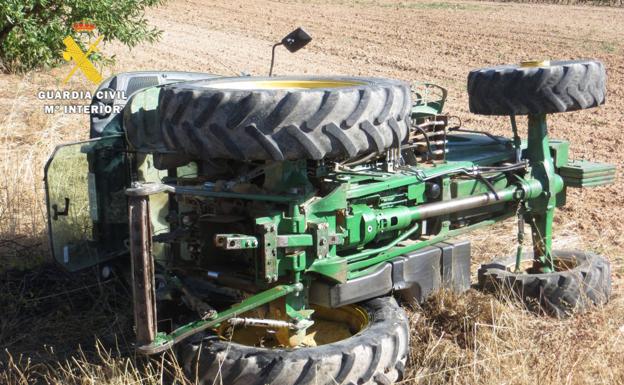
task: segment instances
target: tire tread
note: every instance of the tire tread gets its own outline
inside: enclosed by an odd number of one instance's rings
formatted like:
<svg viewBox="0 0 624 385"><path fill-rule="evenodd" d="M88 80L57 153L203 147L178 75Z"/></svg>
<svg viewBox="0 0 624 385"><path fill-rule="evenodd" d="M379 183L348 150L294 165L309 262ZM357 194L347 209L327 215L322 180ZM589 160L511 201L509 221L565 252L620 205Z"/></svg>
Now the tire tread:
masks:
<svg viewBox="0 0 624 385"><path fill-rule="evenodd" d="M602 62L593 60L577 60L579 61L553 62L550 66L537 68L513 66L505 66L482 69L471 71L468 76L469 107L471 112L486 115L517 115L553 113L580 110L594 107L604 104L606 92L606 71Z"/></svg>

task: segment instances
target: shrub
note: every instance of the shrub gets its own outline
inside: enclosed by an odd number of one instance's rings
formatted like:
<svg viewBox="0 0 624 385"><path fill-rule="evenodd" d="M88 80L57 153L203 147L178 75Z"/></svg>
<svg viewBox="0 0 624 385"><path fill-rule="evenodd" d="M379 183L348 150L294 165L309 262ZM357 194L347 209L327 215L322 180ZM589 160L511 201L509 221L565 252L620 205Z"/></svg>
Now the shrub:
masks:
<svg viewBox="0 0 624 385"><path fill-rule="evenodd" d="M145 17L145 10L150 7L162 4L165 0L1 0L0 5L0 69L6 72L24 72L32 69L53 67L63 62L61 53L65 48L62 41L65 36L70 35L81 45L79 35L72 28L72 23L83 22L96 24L99 34L104 35L104 41L119 41L130 48L142 42L155 42L163 32L149 25Z"/></svg>

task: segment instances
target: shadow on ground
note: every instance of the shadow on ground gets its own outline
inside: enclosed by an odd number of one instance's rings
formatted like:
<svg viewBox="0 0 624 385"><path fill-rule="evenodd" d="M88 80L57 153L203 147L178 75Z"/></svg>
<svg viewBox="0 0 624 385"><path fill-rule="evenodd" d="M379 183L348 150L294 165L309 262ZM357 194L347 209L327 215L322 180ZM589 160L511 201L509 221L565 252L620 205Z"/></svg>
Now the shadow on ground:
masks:
<svg viewBox="0 0 624 385"><path fill-rule="evenodd" d="M11 380L2 376L16 376L14 383L48 383L45 379L59 362L77 359L96 361L102 354L102 350L126 357L131 354L133 336L131 294L120 278L115 276L105 281L100 280L94 269L78 273L68 273L55 263L49 262L26 270L11 269L0 272L0 345L3 349L0 353L0 382ZM37 245L31 249L32 253L42 252ZM20 380L20 370L28 377Z"/></svg>

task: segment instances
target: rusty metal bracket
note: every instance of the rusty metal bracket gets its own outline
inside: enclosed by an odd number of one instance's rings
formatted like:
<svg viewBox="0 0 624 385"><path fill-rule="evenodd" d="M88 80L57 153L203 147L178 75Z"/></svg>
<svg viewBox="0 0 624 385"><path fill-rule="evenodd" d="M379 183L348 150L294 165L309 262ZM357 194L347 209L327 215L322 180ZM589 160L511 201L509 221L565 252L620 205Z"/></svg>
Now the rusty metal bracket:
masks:
<svg viewBox="0 0 624 385"><path fill-rule="evenodd" d="M277 254L278 239L277 232L277 226L271 222L259 224L257 226L258 233L262 234L260 242L261 246L260 250L261 266L261 273L267 282L276 282L278 277Z"/></svg>
<svg viewBox="0 0 624 385"><path fill-rule="evenodd" d="M132 277L133 301L137 345L147 345L153 342L157 333L157 322L155 296L154 263L151 252L152 246L151 230L149 216L149 200L147 196L129 196L128 201L130 240L130 246Z"/></svg>
<svg viewBox="0 0 624 385"><path fill-rule="evenodd" d="M329 228L328 223L322 222L320 223L310 223L310 227L312 230L312 234L314 241L314 245L316 253L319 258L325 258L329 253L330 238L329 233Z"/></svg>
<svg viewBox="0 0 624 385"><path fill-rule="evenodd" d="M256 237L248 235L240 234L215 234L215 246L225 250L229 250L250 249L257 248L259 243Z"/></svg>

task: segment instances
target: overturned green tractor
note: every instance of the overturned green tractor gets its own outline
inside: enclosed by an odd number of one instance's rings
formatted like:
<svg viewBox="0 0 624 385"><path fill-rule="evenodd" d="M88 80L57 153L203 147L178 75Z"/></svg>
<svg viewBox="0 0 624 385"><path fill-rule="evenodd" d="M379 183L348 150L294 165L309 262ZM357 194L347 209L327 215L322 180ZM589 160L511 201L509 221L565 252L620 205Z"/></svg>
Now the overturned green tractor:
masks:
<svg viewBox="0 0 624 385"><path fill-rule="evenodd" d="M568 142L548 138L547 114L595 107L605 102L605 69L598 60L528 63L475 70L468 75L469 106L472 113L510 116L510 139L464 128L456 119L442 112L447 91L430 83L412 87L402 81L353 77L219 77L203 74L135 72L116 75L101 86L99 90L122 91L130 98L95 98L94 105L122 106L120 113L92 114L91 140L58 147L45 170L52 250L59 263L73 271L98 264L104 277L116 269L132 285L138 351L153 355L173 348L191 378L210 385L219 377L224 384L389 384L402 378L408 356L409 334L407 316L392 295L418 303L440 288L461 292L471 287L470 243L453 239L474 230L516 217L518 222L518 254L480 267L477 286L487 290L505 290L536 306L536 310L561 317L606 303L611 292L609 261L591 252L552 249L552 224L556 207L564 205L567 187L582 188L612 183L616 169L610 165L568 159ZM520 138L514 117L528 114L528 138ZM525 222L531 229L532 246L523 246Z"/></svg>

